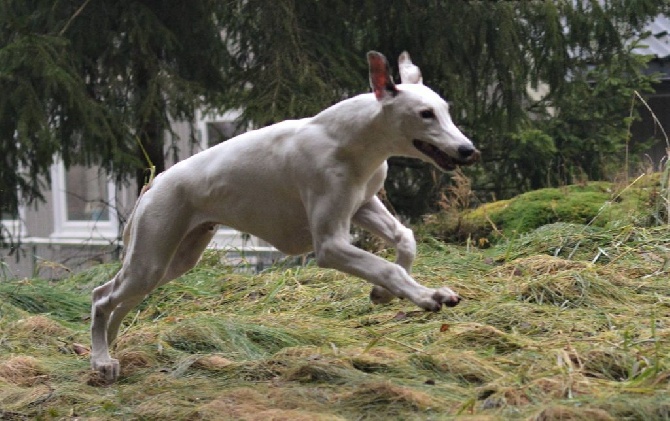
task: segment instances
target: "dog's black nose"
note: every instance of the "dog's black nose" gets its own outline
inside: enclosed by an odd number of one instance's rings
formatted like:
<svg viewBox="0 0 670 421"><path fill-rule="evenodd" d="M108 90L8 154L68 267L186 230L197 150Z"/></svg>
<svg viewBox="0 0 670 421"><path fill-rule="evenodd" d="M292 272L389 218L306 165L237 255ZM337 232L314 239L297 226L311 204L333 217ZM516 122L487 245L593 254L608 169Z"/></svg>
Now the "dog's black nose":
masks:
<svg viewBox="0 0 670 421"><path fill-rule="evenodd" d="M462 159L466 159L470 157L476 150L473 146L467 146L461 145L463 146L459 146L457 150L459 154Z"/></svg>

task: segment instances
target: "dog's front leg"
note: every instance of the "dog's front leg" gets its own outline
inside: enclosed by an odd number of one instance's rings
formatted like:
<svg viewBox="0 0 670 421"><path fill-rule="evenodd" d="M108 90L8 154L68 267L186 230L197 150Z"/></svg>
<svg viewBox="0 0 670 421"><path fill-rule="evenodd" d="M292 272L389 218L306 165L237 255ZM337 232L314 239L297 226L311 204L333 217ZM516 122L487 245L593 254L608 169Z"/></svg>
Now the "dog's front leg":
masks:
<svg viewBox="0 0 670 421"><path fill-rule="evenodd" d="M377 196L373 196L370 200L362 205L354 215L352 219L353 223L373 234L378 236L388 244L396 249L396 263L403 267L409 274L411 267L416 255L416 244L412 230L406 227L389 212Z"/></svg>
<svg viewBox="0 0 670 421"><path fill-rule="evenodd" d="M379 236L387 244L396 249L396 263L405 269L409 275L416 253L416 244L412 230L406 227L389 212L377 196L373 196L369 201L362 205L352 218L353 223L375 235ZM373 303L378 304L388 303L396 297L389 291L380 285L375 285L370 292L370 298Z"/></svg>
<svg viewBox="0 0 670 421"><path fill-rule="evenodd" d="M319 266L329 268L333 268L364 279L389 291L395 296L408 299L425 310L438 311L443 305L456 306L461 299L451 289L444 287L437 289L427 288L414 280L403 267L351 245L348 240L348 232L337 234L316 239L316 255Z"/></svg>
<svg viewBox="0 0 670 421"><path fill-rule="evenodd" d="M310 225L317 262L321 267L333 268L366 280L377 286L381 286L397 297L408 299L423 309L434 311L439 310L443 305L454 306L460 301L458 295L448 288L431 289L420 284L413 279L405 268L354 246L350 243L350 223L353 212L341 199L344 195L334 195L326 197L321 195L308 198L308 214L310 218Z"/></svg>

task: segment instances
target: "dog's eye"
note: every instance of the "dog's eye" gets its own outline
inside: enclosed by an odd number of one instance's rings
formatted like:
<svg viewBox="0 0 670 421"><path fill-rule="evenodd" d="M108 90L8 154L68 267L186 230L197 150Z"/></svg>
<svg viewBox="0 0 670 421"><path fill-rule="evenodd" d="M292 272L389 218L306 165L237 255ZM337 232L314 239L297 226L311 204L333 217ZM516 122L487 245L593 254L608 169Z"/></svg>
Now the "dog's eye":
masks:
<svg viewBox="0 0 670 421"><path fill-rule="evenodd" d="M434 111L431 109L428 109L420 111L420 114L421 118L426 119L435 119L436 116L435 115Z"/></svg>

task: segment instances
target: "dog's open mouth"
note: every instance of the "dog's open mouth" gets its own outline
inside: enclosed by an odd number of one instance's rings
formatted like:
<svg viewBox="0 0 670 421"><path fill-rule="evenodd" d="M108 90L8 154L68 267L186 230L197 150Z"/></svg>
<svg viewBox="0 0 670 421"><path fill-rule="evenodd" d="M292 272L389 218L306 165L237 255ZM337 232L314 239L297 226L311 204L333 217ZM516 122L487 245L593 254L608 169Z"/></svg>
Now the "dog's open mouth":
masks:
<svg viewBox="0 0 670 421"><path fill-rule="evenodd" d="M475 150L475 153L465 160L457 159L452 157L435 146L427 142L416 139L412 141L415 148L431 159L437 166L446 171L454 170L458 165L471 165L479 159L479 151Z"/></svg>

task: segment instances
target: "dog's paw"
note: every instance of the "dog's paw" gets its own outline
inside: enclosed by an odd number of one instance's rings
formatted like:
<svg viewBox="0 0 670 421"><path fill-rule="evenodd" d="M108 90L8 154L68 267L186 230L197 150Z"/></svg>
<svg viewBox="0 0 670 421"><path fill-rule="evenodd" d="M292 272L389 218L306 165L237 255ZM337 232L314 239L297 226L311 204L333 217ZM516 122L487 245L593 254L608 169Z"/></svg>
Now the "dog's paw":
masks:
<svg viewBox="0 0 670 421"><path fill-rule="evenodd" d="M102 380L106 382L111 383L117 380L119 376L120 372L120 365L118 360L110 358L106 360L98 361L92 360L91 364L93 369L98 373Z"/></svg>
<svg viewBox="0 0 670 421"><path fill-rule="evenodd" d="M449 307L453 307L459 304L461 299L455 292L445 286L434 291L430 297L430 299L423 303L422 303L421 307L428 311L436 312L440 310L443 305Z"/></svg>
<svg viewBox="0 0 670 421"><path fill-rule="evenodd" d="M453 307L459 304L461 300L460 296L450 289L445 287L443 287L436 290L432 298L437 302L448 307Z"/></svg>
<svg viewBox="0 0 670 421"><path fill-rule="evenodd" d="M370 293L370 299L372 303L377 305L381 304L385 304L390 302L396 297L389 291L385 288L380 286L374 286Z"/></svg>

